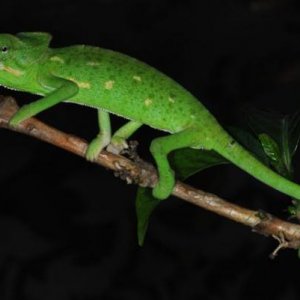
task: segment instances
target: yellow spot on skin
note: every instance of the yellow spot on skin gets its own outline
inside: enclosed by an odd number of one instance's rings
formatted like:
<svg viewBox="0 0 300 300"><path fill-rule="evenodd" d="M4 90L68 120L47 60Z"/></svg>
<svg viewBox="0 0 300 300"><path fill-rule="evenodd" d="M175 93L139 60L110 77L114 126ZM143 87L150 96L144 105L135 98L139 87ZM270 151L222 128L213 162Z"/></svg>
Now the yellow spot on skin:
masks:
<svg viewBox="0 0 300 300"><path fill-rule="evenodd" d="M141 82L142 80L140 76L135 75L134 77L133 75L133 79L136 81Z"/></svg>
<svg viewBox="0 0 300 300"><path fill-rule="evenodd" d="M105 81L104 87L105 85L105 89L109 90L113 89L113 88L115 81L111 80L110 80L106 82Z"/></svg>
<svg viewBox="0 0 300 300"><path fill-rule="evenodd" d="M91 87L91 84L88 82L81 82L76 80L75 78L69 77L68 79L76 83L77 84L79 88L88 89L92 88Z"/></svg>
<svg viewBox="0 0 300 300"><path fill-rule="evenodd" d="M1 69L13 75L18 77L22 75L23 75L24 72L20 71L21 70L14 69L10 67L6 66L3 65Z"/></svg>
<svg viewBox="0 0 300 300"><path fill-rule="evenodd" d="M88 64L86 65L91 66L97 66L101 64L98 62L90 61L86 63Z"/></svg>
<svg viewBox="0 0 300 300"><path fill-rule="evenodd" d="M174 103L175 103L175 99L171 97L168 98L169 102Z"/></svg>
<svg viewBox="0 0 300 300"><path fill-rule="evenodd" d="M144 104L145 102L145 106L150 106L152 104L152 100L150 98L146 98L148 99L145 99Z"/></svg>
<svg viewBox="0 0 300 300"><path fill-rule="evenodd" d="M91 87L90 83L86 82L79 82L77 83L80 88L88 89L92 88Z"/></svg>
<svg viewBox="0 0 300 300"><path fill-rule="evenodd" d="M58 63L64 64L65 62L61 57L57 56L54 56L50 58L51 61L60 62Z"/></svg>

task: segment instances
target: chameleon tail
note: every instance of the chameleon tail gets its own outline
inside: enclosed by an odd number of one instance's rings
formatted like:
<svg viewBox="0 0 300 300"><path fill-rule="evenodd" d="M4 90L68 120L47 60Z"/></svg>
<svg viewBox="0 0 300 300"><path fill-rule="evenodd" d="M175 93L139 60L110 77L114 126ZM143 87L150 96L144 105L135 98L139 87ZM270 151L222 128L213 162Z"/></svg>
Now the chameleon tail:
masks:
<svg viewBox="0 0 300 300"><path fill-rule="evenodd" d="M225 131L223 135L222 133L222 138L215 143L212 148L221 155L233 163L237 166L257 179L277 190L296 199L300 200L300 185L297 184L283 177L277 173L272 170L256 158L248 151L235 141Z"/></svg>

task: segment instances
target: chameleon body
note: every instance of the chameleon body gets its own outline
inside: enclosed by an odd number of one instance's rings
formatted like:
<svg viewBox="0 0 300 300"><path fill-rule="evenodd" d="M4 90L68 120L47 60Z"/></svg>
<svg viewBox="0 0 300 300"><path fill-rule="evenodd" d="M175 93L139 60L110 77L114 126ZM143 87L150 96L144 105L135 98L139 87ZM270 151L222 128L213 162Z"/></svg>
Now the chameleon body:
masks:
<svg viewBox="0 0 300 300"><path fill-rule="evenodd" d="M135 131L144 124L171 134L153 140L150 149L158 167L159 181L153 189L153 196L160 199L166 199L171 193L175 183L174 175L167 158L168 153L176 149L187 147L210 150L214 150L256 178L274 188L296 199L300 199L300 186L282 177L263 164L234 140L219 124L212 114L189 92L173 80L162 73L146 64L124 54L101 48L82 45L78 45L61 48L50 48L51 34L39 32L24 32L15 35L5 34L0 34L0 85L8 88L40 95L41 99L23 106L10 120L10 125L15 126L24 120L61 102L69 102L92 107L98 110L100 132L87 148L86 158L91 161L95 160L102 149L108 146L114 151L118 153L127 146L126 141ZM111 136L109 113L126 118L128 122Z"/></svg>

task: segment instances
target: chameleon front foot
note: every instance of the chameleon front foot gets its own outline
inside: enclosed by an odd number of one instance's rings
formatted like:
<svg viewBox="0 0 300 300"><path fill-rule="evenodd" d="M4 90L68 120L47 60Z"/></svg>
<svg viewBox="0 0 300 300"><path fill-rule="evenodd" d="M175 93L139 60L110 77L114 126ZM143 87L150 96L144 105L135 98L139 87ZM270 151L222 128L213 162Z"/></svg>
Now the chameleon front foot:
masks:
<svg viewBox="0 0 300 300"><path fill-rule="evenodd" d="M85 156L87 160L92 162L96 160L101 151L108 145L110 141L109 138L106 137L100 134L96 137L96 138L92 140L88 146L86 151Z"/></svg>
<svg viewBox="0 0 300 300"><path fill-rule="evenodd" d="M9 121L9 125L13 127L15 127L20 123L30 117L31 117L29 109L30 109L29 105L25 105L19 109L11 118Z"/></svg>

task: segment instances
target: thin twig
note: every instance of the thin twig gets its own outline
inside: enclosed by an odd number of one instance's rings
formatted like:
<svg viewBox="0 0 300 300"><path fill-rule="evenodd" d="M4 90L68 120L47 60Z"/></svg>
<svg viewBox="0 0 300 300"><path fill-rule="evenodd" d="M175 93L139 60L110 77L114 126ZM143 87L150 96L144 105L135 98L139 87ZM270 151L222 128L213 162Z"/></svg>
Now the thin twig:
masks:
<svg viewBox="0 0 300 300"><path fill-rule="evenodd" d="M300 225L284 221L269 214L247 209L231 203L213 194L205 192L178 181L177 182L172 194L177 197L183 200L210 211L234 221L238 222L250 227L256 232L260 233L266 236L271 236L281 241L284 239L284 248L292 248L296 249L300 247ZM41 122L35 118L31 118L23 122L15 128L9 126L8 121L13 114L18 110L18 106L13 98L9 97L0 96L0 127L19 132L49 143L80 156L84 157L85 151L87 147L87 142L80 138L60 131ZM141 186L153 187L157 180L157 175L155 171L146 164L136 163L122 156L113 154L103 150L95 163L117 172L121 172L126 175L122 177L128 182L132 182Z"/></svg>

